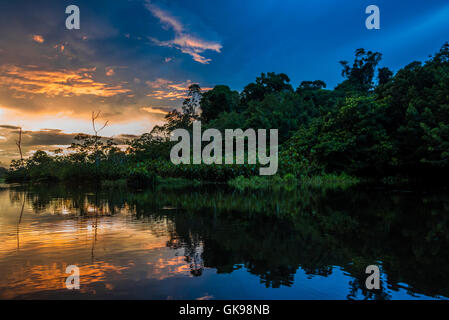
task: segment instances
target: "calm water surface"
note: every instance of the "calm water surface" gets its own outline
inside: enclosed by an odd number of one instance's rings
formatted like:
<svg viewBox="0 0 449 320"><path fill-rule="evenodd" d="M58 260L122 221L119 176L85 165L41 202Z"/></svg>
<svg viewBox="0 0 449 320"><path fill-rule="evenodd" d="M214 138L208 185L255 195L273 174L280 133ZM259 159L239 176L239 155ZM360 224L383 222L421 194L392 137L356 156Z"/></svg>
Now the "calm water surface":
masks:
<svg viewBox="0 0 449 320"><path fill-rule="evenodd" d="M0 190L0 299L68 298L73 299L119 299L123 298L152 299L446 299L449 295L449 196L445 194L372 190L328 191L295 190L287 192L239 192L223 187L207 187L184 189L131 190L126 188L107 189L58 185L11 186L3 185ZM379 264L382 274L382 289L374 292L365 290L365 267L371 264ZM65 270L68 265L77 265L81 272L81 287L78 292L65 289Z"/></svg>

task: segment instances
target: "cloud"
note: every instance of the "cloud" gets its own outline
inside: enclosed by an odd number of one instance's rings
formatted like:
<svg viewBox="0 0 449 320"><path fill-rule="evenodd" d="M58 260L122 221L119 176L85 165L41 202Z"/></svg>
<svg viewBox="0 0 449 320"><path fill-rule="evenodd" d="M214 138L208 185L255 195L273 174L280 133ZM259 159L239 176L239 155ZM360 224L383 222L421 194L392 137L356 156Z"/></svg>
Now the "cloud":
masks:
<svg viewBox="0 0 449 320"><path fill-rule="evenodd" d="M161 9L153 4L149 1L147 1L146 6L149 11L156 17L157 17L166 28L170 28L171 27L174 31L178 33L182 33L184 31L184 27L181 22L174 17L169 13Z"/></svg>
<svg viewBox="0 0 449 320"><path fill-rule="evenodd" d="M0 85L21 94L40 94L49 97L62 96L67 97L71 96L90 95L105 97L110 97L130 92L131 90L123 88L121 85L111 85L93 80L93 74L97 68L83 68L72 70L64 69L53 71L41 70L34 66L22 67L10 65L0 66Z"/></svg>
<svg viewBox="0 0 449 320"><path fill-rule="evenodd" d="M106 68L106 76L111 76L115 75L115 71L114 68L110 67Z"/></svg>
<svg viewBox="0 0 449 320"><path fill-rule="evenodd" d="M193 84L192 80L188 80L184 82L178 83L162 78L159 78L153 81L147 81L146 84L152 89L156 89L151 92L146 96L152 97L158 100L163 100L174 101L183 99L187 98L187 95L189 86ZM211 90L211 88L202 88L203 93L205 91Z"/></svg>
<svg viewBox="0 0 449 320"><path fill-rule="evenodd" d="M44 40L43 36L39 35L33 35L32 37L33 41L37 42L38 43L44 43L45 40Z"/></svg>
<svg viewBox="0 0 449 320"><path fill-rule="evenodd" d="M168 112L160 107L142 107L141 110L142 110L149 113L157 114L166 115Z"/></svg>
<svg viewBox="0 0 449 320"><path fill-rule="evenodd" d="M68 147L74 140L75 134L68 134L56 129L43 129L45 130L34 131L24 130L22 133L22 148L25 155L31 155L35 150L51 151L60 148ZM12 159L19 159L19 153L16 144L18 136L18 127L7 125L0 125L0 135L5 139L0 139L0 145L2 150L0 153L0 162L8 163Z"/></svg>
<svg viewBox="0 0 449 320"><path fill-rule="evenodd" d="M158 18L166 29L170 28L174 30L175 34L175 38L167 41L161 41L152 37L149 38L155 45L167 47L175 48L186 54L192 56L193 60L202 64L209 64L212 60L201 55L207 50L214 51L220 53L222 48L221 44L217 42L206 41L187 33L182 23L168 12L161 9L153 4L149 1L147 1L146 6L149 11L157 18Z"/></svg>
<svg viewBox="0 0 449 320"><path fill-rule="evenodd" d="M63 151L67 151L69 146L74 142L78 133L66 133L58 129L42 129L37 131L27 130L22 130L22 150L25 156L25 158L32 155L35 151L40 150L48 152L51 152L57 149L62 149ZM19 159L20 157L16 143L19 133L16 127L7 125L0 125L0 163L8 163L12 159ZM121 134L111 138L112 140L120 146L125 144L127 140L134 139L139 135L127 134ZM102 137L103 141L109 138Z"/></svg>
<svg viewBox="0 0 449 320"><path fill-rule="evenodd" d="M6 129L17 130L21 128L17 126L5 125L0 125L0 129Z"/></svg>
<svg viewBox="0 0 449 320"><path fill-rule="evenodd" d="M146 84L151 88L160 88L168 86L168 85L173 83L173 81L168 80L161 78L159 78L153 81L146 81Z"/></svg>
<svg viewBox="0 0 449 320"><path fill-rule="evenodd" d="M154 81L147 81L146 83L151 89L157 89L146 95L152 97L158 100L166 100L173 101L187 98L187 93L188 87L193 83L189 80L182 83L175 83L172 81L160 78L159 78Z"/></svg>

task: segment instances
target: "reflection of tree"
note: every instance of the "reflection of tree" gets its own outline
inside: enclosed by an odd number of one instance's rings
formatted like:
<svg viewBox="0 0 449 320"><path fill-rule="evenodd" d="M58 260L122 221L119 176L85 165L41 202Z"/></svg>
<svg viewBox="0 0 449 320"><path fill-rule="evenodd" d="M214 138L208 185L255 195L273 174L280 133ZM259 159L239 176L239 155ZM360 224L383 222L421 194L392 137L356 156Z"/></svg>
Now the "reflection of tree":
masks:
<svg viewBox="0 0 449 320"><path fill-rule="evenodd" d="M201 239L198 233L191 233L186 230L187 234L181 237L178 236L175 230L171 230L171 239L167 242L167 246L173 249L177 249L184 248L185 261L189 264L190 268L190 272L193 276L197 277L202 275L204 267L202 256L202 244Z"/></svg>
<svg viewBox="0 0 449 320"><path fill-rule="evenodd" d="M292 286L299 267L309 276L330 276L337 265L351 276L347 298L388 299L387 287L391 290L399 290L401 283L407 283L410 291L424 294L449 296L449 276L445 267L449 257L449 209L446 196L411 195L356 191L344 192L329 191L325 194L308 190L299 190L288 193L278 192L269 193L259 191L248 193L230 192L224 188L214 190L210 188L187 190L150 190L139 192L124 189L100 190L96 202L94 189L57 186L44 188L16 189L17 195L12 192L11 201L20 202L18 194L23 192L36 213L49 209L57 211L63 206L75 208L80 215L90 215L89 206L96 205L98 215L114 214L124 208L132 209L138 219L150 219L156 235L171 235L167 246L174 249L184 249L185 259L190 266L192 275L200 276L205 268L214 268L219 273L229 273L243 267L260 278L261 282L268 287ZM384 273L384 287L380 292L366 290L363 276L366 266L381 260Z"/></svg>
<svg viewBox="0 0 449 320"><path fill-rule="evenodd" d="M25 204L26 200L25 196L26 198L25 192L22 196L23 200L22 199L22 204L19 217L17 224L17 250L21 249L20 248L20 225L22 220Z"/></svg>
<svg viewBox="0 0 449 320"><path fill-rule="evenodd" d="M370 290L366 289L365 280L363 279L353 278L349 283L350 288L347 297L348 300L353 300L358 298L360 293L364 300L387 300L391 298L389 294L385 292L383 285L379 290Z"/></svg>

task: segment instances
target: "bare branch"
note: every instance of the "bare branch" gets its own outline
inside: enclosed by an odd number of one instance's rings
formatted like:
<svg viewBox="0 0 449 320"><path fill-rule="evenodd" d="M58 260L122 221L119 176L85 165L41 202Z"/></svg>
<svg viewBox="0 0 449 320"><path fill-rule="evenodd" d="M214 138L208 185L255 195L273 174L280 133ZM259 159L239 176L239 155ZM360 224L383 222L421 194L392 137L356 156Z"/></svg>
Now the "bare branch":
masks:
<svg viewBox="0 0 449 320"><path fill-rule="evenodd" d="M21 165L23 165L23 156L21 144L22 144L22 128L20 128L19 133L19 138L20 139L16 140L16 144L19 150L20 156Z"/></svg>

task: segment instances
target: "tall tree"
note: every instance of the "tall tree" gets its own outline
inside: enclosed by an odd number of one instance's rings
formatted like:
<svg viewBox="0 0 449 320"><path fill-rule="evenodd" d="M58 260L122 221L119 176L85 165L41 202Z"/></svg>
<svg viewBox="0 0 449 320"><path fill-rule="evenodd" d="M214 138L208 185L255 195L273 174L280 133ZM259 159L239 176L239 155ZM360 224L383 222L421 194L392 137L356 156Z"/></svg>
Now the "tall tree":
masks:
<svg viewBox="0 0 449 320"><path fill-rule="evenodd" d="M293 90L292 86L291 86L289 77L283 73L277 74L273 72L270 72L266 74L262 72L261 76L256 78L256 82L248 84L244 89L241 95L241 101L243 105L247 105L251 100L259 101L263 100L266 94L281 92L292 92Z"/></svg>
<svg viewBox="0 0 449 320"><path fill-rule="evenodd" d="M166 137L174 130L179 128L188 129L192 126L193 121L200 119L199 112L200 103L202 98L202 92L200 86L197 84L193 84L189 86L187 96L183 103L181 112L175 109L174 109L165 116L166 123L161 126L155 126L152 131L152 134L157 135L162 137Z"/></svg>
<svg viewBox="0 0 449 320"><path fill-rule="evenodd" d="M232 91L228 86L224 85L217 85L211 90L203 94L202 99L200 104L202 112L201 117L205 122L215 119L223 112L230 112L237 111L239 106L240 99L238 91Z"/></svg>
<svg viewBox="0 0 449 320"><path fill-rule="evenodd" d="M342 75L346 80L335 89L341 89L345 91L357 91L365 94L373 88L373 80L376 68L382 58L382 54L377 52L367 51L364 49L357 49L355 52L355 58L351 67L348 61L339 61L343 68Z"/></svg>

